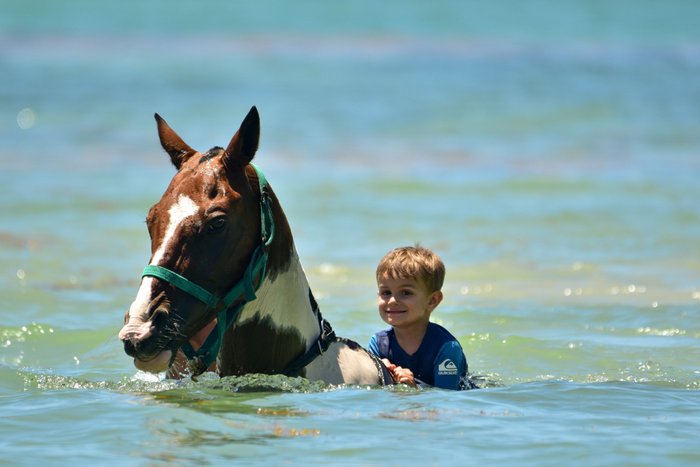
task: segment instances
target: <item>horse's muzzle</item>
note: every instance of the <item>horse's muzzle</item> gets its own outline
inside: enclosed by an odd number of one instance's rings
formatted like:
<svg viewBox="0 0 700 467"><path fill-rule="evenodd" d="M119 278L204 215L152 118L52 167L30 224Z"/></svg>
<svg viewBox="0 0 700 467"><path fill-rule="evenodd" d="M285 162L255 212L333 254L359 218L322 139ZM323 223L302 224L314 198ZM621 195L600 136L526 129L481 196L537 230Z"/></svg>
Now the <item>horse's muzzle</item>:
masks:
<svg viewBox="0 0 700 467"><path fill-rule="evenodd" d="M123 341L125 351L129 356L134 357L134 365L138 370L154 373L158 373L166 370L170 365L174 354L172 350L168 349L162 349L153 353L147 350L142 346L127 339Z"/></svg>
<svg viewBox="0 0 700 467"><path fill-rule="evenodd" d="M146 321L142 321L138 319L130 319L119 332L119 338L123 342L125 353L134 358L134 363L137 368L141 370L155 373L163 371L169 366L173 353L168 347L170 342L162 334L159 329L162 324L162 319L155 319L165 315L161 313L154 313L153 319Z"/></svg>

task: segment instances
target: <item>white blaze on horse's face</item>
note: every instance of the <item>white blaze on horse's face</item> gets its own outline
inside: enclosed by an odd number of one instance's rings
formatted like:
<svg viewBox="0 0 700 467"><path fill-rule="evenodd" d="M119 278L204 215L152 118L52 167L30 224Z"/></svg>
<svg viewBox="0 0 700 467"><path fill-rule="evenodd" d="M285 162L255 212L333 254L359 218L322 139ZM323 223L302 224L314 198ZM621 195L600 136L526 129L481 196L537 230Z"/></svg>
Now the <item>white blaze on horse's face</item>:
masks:
<svg viewBox="0 0 700 467"><path fill-rule="evenodd" d="M189 218L197 214L199 210L199 206L190 198L184 195L180 195L176 203L172 205L168 211L169 217L169 222L165 233L149 264L154 265L158 265L168 248L179 227ZM144 277L135 299L129 309L129 320L137 319L144 323L148 318L148 309L151 299L153 278L149 277Z"/></svg>
<svg viewBox="0 0 700 467"><path fill-rule="evenodd" d="M181 194L178 198L177 203L173 204L168 211L169 215L169 223L164 236L150 263L152 265L157 265L161 259L179 226L189 217L193 216L198 213L199 207L192 199L185 195Z"/></svg>

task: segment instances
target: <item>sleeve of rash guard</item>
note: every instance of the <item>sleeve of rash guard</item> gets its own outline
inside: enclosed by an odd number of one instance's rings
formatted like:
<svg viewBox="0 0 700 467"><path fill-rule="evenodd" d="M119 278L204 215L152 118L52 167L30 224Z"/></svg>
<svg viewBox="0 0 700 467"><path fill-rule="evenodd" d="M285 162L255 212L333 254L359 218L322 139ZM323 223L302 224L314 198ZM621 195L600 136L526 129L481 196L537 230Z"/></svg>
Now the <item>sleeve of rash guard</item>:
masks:
<svg viewBox="0 0 700 467"><path fill-rule="evenodd" d="M372 335L369 342L368 346L368 350L373 354L379 356L381 359L381 357L378 346L376 335Z"/></svg>
<svg viewBox="0 0 700 467"><path fill-rule="evenodd" d="M457 341L451 341L445 343L441 348L434 363L434 385L439 388L456 390L460 389L460 376L466 372L466 362L463 351L460 345Z"/></svg>

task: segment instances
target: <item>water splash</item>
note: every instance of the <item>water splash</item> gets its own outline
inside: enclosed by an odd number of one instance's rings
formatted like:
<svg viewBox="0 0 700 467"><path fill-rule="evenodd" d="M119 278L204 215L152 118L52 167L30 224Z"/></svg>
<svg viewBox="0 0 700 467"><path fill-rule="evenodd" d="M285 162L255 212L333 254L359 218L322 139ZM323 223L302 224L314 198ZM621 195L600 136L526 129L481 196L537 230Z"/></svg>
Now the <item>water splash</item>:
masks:
<svg viewBox="0 0 700 467"><path fill-rule="evenodd" d="M114 381L94 381L71 376L53 374L46 371L38 371L20 370L19 372L24 381L25 390L38 389L43 391L56 390L94 390L99 389L118 392L140 394L158 394L165 397L169 391L176 391L180 393L195 392L201 394L208 392L222 393L275 392L304 393L332 390L340 387L316 381L312 381L299 377L288 377L281 375L252 374L241 376L232 376L220 378L215 373L205 373L195 381L191 379L177 380L169 380L161 376L149 375L139 372L133 376Z"/></svg>

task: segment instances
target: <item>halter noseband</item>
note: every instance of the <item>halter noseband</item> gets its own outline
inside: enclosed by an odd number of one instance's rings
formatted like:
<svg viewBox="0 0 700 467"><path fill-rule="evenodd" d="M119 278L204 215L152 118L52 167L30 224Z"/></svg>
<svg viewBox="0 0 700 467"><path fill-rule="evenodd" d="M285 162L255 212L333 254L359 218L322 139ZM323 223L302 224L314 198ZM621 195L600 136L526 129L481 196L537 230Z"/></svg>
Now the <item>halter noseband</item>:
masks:
<svg viewBox="0 0 700 467"><path fill-rule="evenodd" d="M250 261L244 272L243 277L222 297L212 293L204 288L173 271L164 267L155 265L146 265L141 277L154 277L163 280L196 298L212 309L222 303L224 307L217 315L217 322L216 327L209 335L201 347L195 351L187 341L180 347L191 362L190 366L195 375L200 374L204 371L216 360L224 334L234 323L244 305L256 298L256 292L260 286L266 274L268 255L268 248L274 237L274 222L271 209L271 205L267 182L263 173L256 165L251 164L257 173L261 198L260 204L261 220L261 242L254 251ZM232 305L240 299L236 306Z"/></svg>

